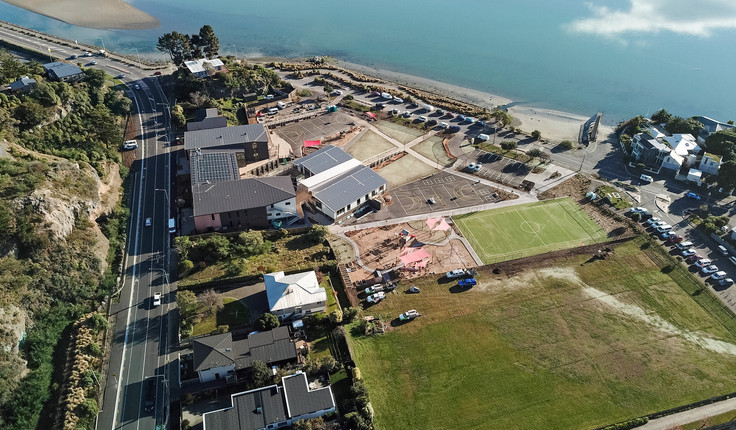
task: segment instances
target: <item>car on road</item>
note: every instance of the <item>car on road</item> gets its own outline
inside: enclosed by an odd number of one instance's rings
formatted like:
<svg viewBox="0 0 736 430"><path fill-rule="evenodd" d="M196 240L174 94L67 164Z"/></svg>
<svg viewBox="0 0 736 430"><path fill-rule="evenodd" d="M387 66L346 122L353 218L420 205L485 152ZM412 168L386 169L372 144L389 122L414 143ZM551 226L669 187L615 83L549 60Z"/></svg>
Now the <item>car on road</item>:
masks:
<svg viewBox="0 0 736 430"><path fill-rule="evenodd" d="M120 74L116 76L115 79L123 79L125 76L125 74Z"/></svg>
<svg viewBox="0 0 736 430"><path fill-rule="evenodd" d="M460 127L456 125L453 125L449 127L449 131L454 132L458 132L462 129Z"/></svg>
<svg viewBox="0 0 736 430"><path fill-rule="evenodd" d="M466 272L464 269L458 269L447 272L445 276L449 279L452 279L464 276Z"/></svg>
<svg viewBox="0 0 736 430"><path fill-rule="evenodd" d="M137 149L138 147L137 141L135 140L126 140L123 145L123 149L126 150Z"/></svg>
<svg viewBox="0 0 736 430"><path fill-rule="evenodd" d="M147 217L145 220L145 225L146 227L150 227L152 225L152 221L150 217Z"/></svg>
<svg viewBox="0 0 736 430"><path fill-rule="evenodd" d="M384 291L384 290L383 286L379 285L373 285L375 286L368 287L364 290L366 295L374 294L375 293Z"/></svg>
<svg viewBox="0 0 736 430"><path fill-rule="evenodd" d="M439 128L442 129L446 129L448 126L448 124L444 122L440 122L442 123L439 123Z"/></svg>
<svg viewBox="0 0 736 430"><path fill-rule="evenodd" d="M92 53L88 52L84 52L83 56L86 57L91 57L92 55Z"/></svg>
<svg viewBox="0 0 736 430"><path fill-rule="evenodd" d="M709 259L705 258L698 260L695 262L695 266L699 268L702 268L710 265L713 262Z"/></svg>
<svg viewBox="0 0 736 430"><path fill-rule="evenodd" d="M637 213L643 214L641 213L647 213L649 212L648 209L647 209L643 207L634 207L629 210L630 211L628 212L632 214Z"/></svg>
<svg viewBox="0 0 736 430"><path fill-rule="evenodd" d="M730 258L729 256L729 260L732 264L736 265L736 256L731 256Z"/></svg>
<svg viewBox="0 0 736 430"><path fill-rule="evenodd" d="M688 257L696 254L697 252L697 250L693 248L691 248L683 251L682 251L681 255L684 257Z"/></svg>
<svg viewBox="0 0 736 430"><path fill-rule="evenodd" d="M413 309L406 311L406 312L399 315L399 320L402 321L407 321L412 320L422 315L415 310Z"/></svg>
<svg viewBox="0 0 736 430"><path fill-rule="evenodd" d="M76 54L72 54L70 57L70 59L77 59L78 57L78 55Z"/></svg>
<svg viewBox="0 0 736 430"><path fill-rule="evenodd" d="M161 293L157 292L153 294L153 307L157 307L161 305Z"/></svg>
<svg viewBox="0 0 736 430"><path fill-rule="evenodd" d="M156 396L156 388L157 390L156 382L156 378L154 377L152 378L148 378L145 383L145 391L144 410L147 412L153 412L155 404Z"/></svg>
<svg viewBox="0 0 736 430"><path fill-rule="evenodd" d="M378 292L368 297L367 300L370 303L377 303L384 299L385 297L385 293L383 292Z"/></svg>
<svg viewBox="0 0 736 430"><path fill-rule="evenodd" d="M729 255L729 253L727 249L722 245L719 245L717 248L720 253L725 256Z"/></svg>
<svg viewBox="0 0 736 430"><path fill-rule="evenodd" d="M691 256L686 258L685 260L688 264L692 264L704 258L701 255L697 254Z"/></svg>
<svg viewBox="0 0 736 430"><path fill-rule="evenodd" d="M92 61L88 64L92 65L96 65L99 63L96 61Z"/></svg>
<svg viewBox="0 0 736 430"><path fill-rule="evenodd" d="M701 273L704 274L710 274L718 271L719 270L717 266L712 264L710 265L705 267L701 269Z"/></svg>
<svg viewBox="0 0 736 430"><path fill-rule="evenodd" d="M655 181L654 180L651 176L644 174L643 173L640 177L640 180L647 183L651 183Z"/></svg>
<svg viewBox="0 0 736 430"><path fill-rule="evenodd" d="M724 271L717 271L711 275L711 279L718 280L725 279L727 275L728 274Z"/></svg>
<svg viewBox="0 0 736 430"><path fill-rule="evenodd" d="M479 172L482 167L482 163L481 162L477 162L479 163L476 163L474 170L475 172Z"/></svg>
<svg viewBox="0 0 736 430"><path fill-rule="evenodd" d="M474 286L478 283L477 282L475 278L469 278L465 279L462 279L458 281L458 285L462 287L470 287Z"/></svg>
<svg viewBox="0 0 736 430"><path fill-rule="evenodd" d="M155 76L161 76L162 74L162 72L161 71L157 71L152 74Z"/></svg>
<svg viewBox="0 0 736 430"><path fill-rule="evenodd" d="M340 90L334 90L333 92L332 90L332 95L341 95L344 93Z"/></svg>
<svg viewBox="0 0 736 430"><path fill-rule="evenodd" d="M426 116L419 116L417 119L418 122L426 122L428 120Z"/></svg>
<svg viewBox="0 0 736 430"><path fill-rule="evenodd" d="M135 84L134 87L135 90L140 90L140 88L141 88L139 84Z"/></svg>
<svg viewBox="0 0 736 430"><path fill-rule="evenodd" d="M718 281L718 285L722 287L726 287L734 284L734 282L732 278L725 278Z"/></svg>
<svg viewBox="0 0 736 430"><path fill-rule="evenodd" d="M657 217L652 217L645 221L645 224L651 226L661 221L661 219Z"/></svg>
<svg viewBox="0 0 736 430"><path fill-rule="evenodd" d="M688 198L696 200L700 200L701 198L699 195L693 192L688 192L686 195Z"/></svg>

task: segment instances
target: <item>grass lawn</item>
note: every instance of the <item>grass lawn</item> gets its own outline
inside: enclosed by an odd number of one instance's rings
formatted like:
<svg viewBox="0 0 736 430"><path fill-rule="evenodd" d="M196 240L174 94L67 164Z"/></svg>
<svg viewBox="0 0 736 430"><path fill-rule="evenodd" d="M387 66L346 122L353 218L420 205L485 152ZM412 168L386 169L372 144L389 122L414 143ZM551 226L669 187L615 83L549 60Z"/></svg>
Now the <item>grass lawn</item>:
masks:
<svg viewBox="0 0 736 430"><path fill-rule="evenodd" d="M483 142L474 145L474 146L487 152L498 154L511 159L524 163L530 162L533 158L529 156L525 153L521 151L514 150L510 151L506 151L499 146L488 142Z"/></svg>
<svg viewBox="0 0 736 430"><path fill-rule="evenodd" d="M348 340L368 389L375 412L375 429L519 428L588 429L726 393L736 391L736 381L731 377L736 369L736 330L720 321L733 321L723 310L702 308L668 270L662 270L661 255L642 238L618 246L606 260L588 263L589 254L548 263L510 276L480 272L477 286L459 293L454 283L441 282L429 276L411 282L422 289L421 294L411 295L395 292L369 310L372 314L387 316L393 329L375 337L350 336ZM417 309L424 316L403 325L391 319L408 309Z"/></svg>
<svg viewBox="0 0 736 430"><path fill-rule="evenodd" d="M440 171L424 163L411 155L407 154L397 160L377 170L377 173L387 180L388 184L389 190L394 189L409 183L432 175Z"/></svg>
<svg viewBox="0 0 736 430"><path fill-rule="evenodd" d="M387 151L396 148L394 145L373 131L368 129L361 137L348 148L346 152L358 160L363 161Z"/></svg>
<svg viewBox="0 0 736 430"><path fill-rule="evenodd" d="M394 123L387 121L378 121L375 125L380 131L404 144L408 143L425 133L424 131Z"/></svg>
<svg viewBox="0 0 736 430"><path fill-rule="evenodd" d="M422 142L413 146L412 149L431 160L439 163L444 166L449 166L453 164L455 160L447 156L443 144L443 137L434 135L430 137Z"/></svg>
<svg viewBox="0 0 736 430"><path fill-rule="evenodd" d="M465 237L482 260L486 264L534 255L596 242L607 238L605 233L572 199L564 198L508 207L461 215L453 218Z"/></svg>
<svg viewBox="0 0 736 430"><path fill-rule="evenodd" d="M250 324L250 312L248 308L238 301L232 298L226 297L223 298L224 306L222 310L211 316L204 318L197 324L193 328L192 336L210 333L215 330L218 325L227 325L232 328L237 326Z"/></svg>
<svg viewBox="0 0 736 430"><path fill-rule="evenodd" d="M611 186L607 185L602 185L597 188L595 192L602 198L608 198L611 203L611 205L618 209L624 209L632 206L625 197L625 193L619 191L615 188Z"/></svg>

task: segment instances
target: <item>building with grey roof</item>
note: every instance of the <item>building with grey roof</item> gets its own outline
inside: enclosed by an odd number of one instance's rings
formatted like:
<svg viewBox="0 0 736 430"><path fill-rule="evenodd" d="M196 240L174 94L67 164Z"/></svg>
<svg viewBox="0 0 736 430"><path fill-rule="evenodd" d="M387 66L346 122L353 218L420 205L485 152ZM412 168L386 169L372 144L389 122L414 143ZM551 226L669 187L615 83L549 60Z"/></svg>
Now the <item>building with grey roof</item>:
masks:
<svg viewBox="0 0 736 430"><path fill-rule="evenodd" d="M72 82L81 80L84 76L83 71L78 67L74 65L57 61L56 62L47 63L42 65L50 80L65 82Z"/></svg>
<svg viewBox="0 0 736 430"><path fill-rule="evenodd" d="M24 76L19 79L9 84L10 90L16 92L24 92L29 91L35 88L37 83L35 79L31 78L28 76Z"/></svg>
<svg viewBox="0 0 736 430"><path fill-rule="evenodd" d="M192 171L192 188L193 212L196 231L201 232L240 229L255 229L268 228L271 224L298 218L296 206L296 195L291 178L283 176L250 178L215 182L217 178L215 174L209 173L203 176L202 168L197 172ZM205 176L214 181L209 183L201 181ZM228 172L229 167L224 167L223 171ZM220 175L226 179L227 173ZM196 184L193 178L197 178Z"/></svg>
<svg viewBox="0 0 736 430"><path fill-rule="evenodd" d="M288 327L284 326L271 330L249 335L247 339L233 341L231 333L212 335L194 339L192 343L193 351L193 363L194 369L198 374L200 382L204 383L225 378L235 375L236 371L249 368L255 360L261 361L268 365L279 365L297 360L297 349L289 334Z"/></svg>
<svg viewBox="0 0 736 430"><path fill-rule="evenodd" d="M732 130L736 129L736 125L722 122L705 116L700 116L695 119L703 125L702 130L706 136L724 130Z"/></svg>
<svg viewBox="0 0 736 430"><path fill-rule="evenodd" d="M282 386L274 385L231 395L231 407L203 414L203 430L253 430L270 429L292 425L296 421L315 418L335 411L335 400L330 386L314 389L309 388L308 381L305 373L300 372L282 378Z"/></svg>
<svg viewBox="0 0 736 430"><path fill-rule="evenodd" d="M226 117L219 115L217 108L209 108L207 109L200 109L195 115L195 120L186 124L186 131L194 131L218 128L227 127L227 121Z"/></svg>
<svg viewBox="0 0 736 430"><path fill-rule="evenodd" d="M242 151L245 162L253 162L263 160L269 158L269 152L268 148L269 142L268 134L265 128L262 124L248 124L243 125L228 127L209 128L192 131L186 131L184 135L184 146L187 151L210 149L214 148L221 149L234 149Z"/></svg>
<svg viewBox="0 0 736 430"><path fill-rule="evenodd" d="M299 181L299 189L307 192L316 209L333 219L337 221L348 217L357 209L371 200L381 196L387 189L387 181L374 171L349 155L343 150L332 145L329 145L295 162L294 163L306 177Z"/></svg>

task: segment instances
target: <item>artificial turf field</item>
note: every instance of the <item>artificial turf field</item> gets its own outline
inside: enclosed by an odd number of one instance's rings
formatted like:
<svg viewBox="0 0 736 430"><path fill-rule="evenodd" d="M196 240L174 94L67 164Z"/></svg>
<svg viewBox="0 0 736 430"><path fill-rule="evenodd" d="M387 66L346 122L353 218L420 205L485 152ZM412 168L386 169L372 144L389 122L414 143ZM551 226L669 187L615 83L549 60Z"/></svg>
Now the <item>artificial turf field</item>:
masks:
<svg viewBox="0 0 736 430"><path fill-rule="evenodd" d="M455 222L483 262L487 264L535 255L557 250L590 244L605 240L607 234L569 197L466 214L453 217Z"/></svg>

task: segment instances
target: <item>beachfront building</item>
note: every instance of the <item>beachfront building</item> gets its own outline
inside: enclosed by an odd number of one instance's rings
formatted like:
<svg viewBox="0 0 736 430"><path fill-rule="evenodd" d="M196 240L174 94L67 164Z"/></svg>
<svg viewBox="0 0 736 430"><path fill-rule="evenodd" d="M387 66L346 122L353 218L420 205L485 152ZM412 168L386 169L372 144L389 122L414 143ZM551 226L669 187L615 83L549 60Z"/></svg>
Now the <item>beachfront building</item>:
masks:
<svg viewBox="0 0 736 430"><path fill-rule="evenodd" d="M645 165L650 170L659 171L665 158L670 157L671 149L661 138L652 137L649 133L639 133L632 137L632 155L636 161Z"/></svg>
<svg viewBox="0 0 736 430"><path fill-rule="evenodd" d="M9 84L9 89L13 92L19 92L23 93L28 92L36 88L37 82L36 80L28 76L24 76L19 79Z"/></svg>
<svg viewBox="0 0 736 430"><path fill-rule="evenodd" d="M701 144L704 142L705 137L722 130L736 130L736 125L722 122L713 119L705 116L700 116L695 119L703 125L703 127L701 130L701 136L697 137Z"/></svg>
<svg viewBox="0 0 736 430"><path fill-rule="evenodd" d="M264 275L264 281L268 299L269 311L281 320L296 319L314 313L326 311L327 297L325 289L320 286L314 271L310 271L287 275L282 271Z"/></svg>
<svg viewBox="0 0 736 430"><path fill-rule="evenodd" d="M329 145L293 163L305 177L298 181L298 191L303 191L309 196L307 201L318 211L338 222L349 217L359 208L370 201L383 195L387 189L387 181L371 169L336 146Z"/></svg>
<svg viewBox="0 0 736 430"><path fill-rule="evenodd" d="M335 411L336 405L330 385L319 388L311 388L305 373L299 371L295 374L283 377L280 385L273 385L231 395L231 406L203 414L203 430L257 430L281 428L289 426L298 421L319 417Z"/></svg>
<svg viewBox="0 0 736 430"><path fill-rule="evenodd" d="M69 63L57 62L50 62L52 63L47 63L42 66L47 75L49 80L63 82L74 82L83 79L84 75L82 70L78 67Z"/></svg>
<svg viewBox="0 0 736 430"><path fill-rule="evenodd" d="M189 71L193 75L201 78L205 78L213 75L218 72L229 72L220 58L215 59L198 59L184 62L185 66Z"/></svg>
<svg viewBox="0 0 736 430"><path fill-rule="evenodd" d="M206 150L213 151L218 150L235 152L241 164L264 160L269 158L269 136L265 127L261 124L248 124L230 127L205 128L192 131L186 131L184 135L184 142L185 148L188 152Z"/></svg>

